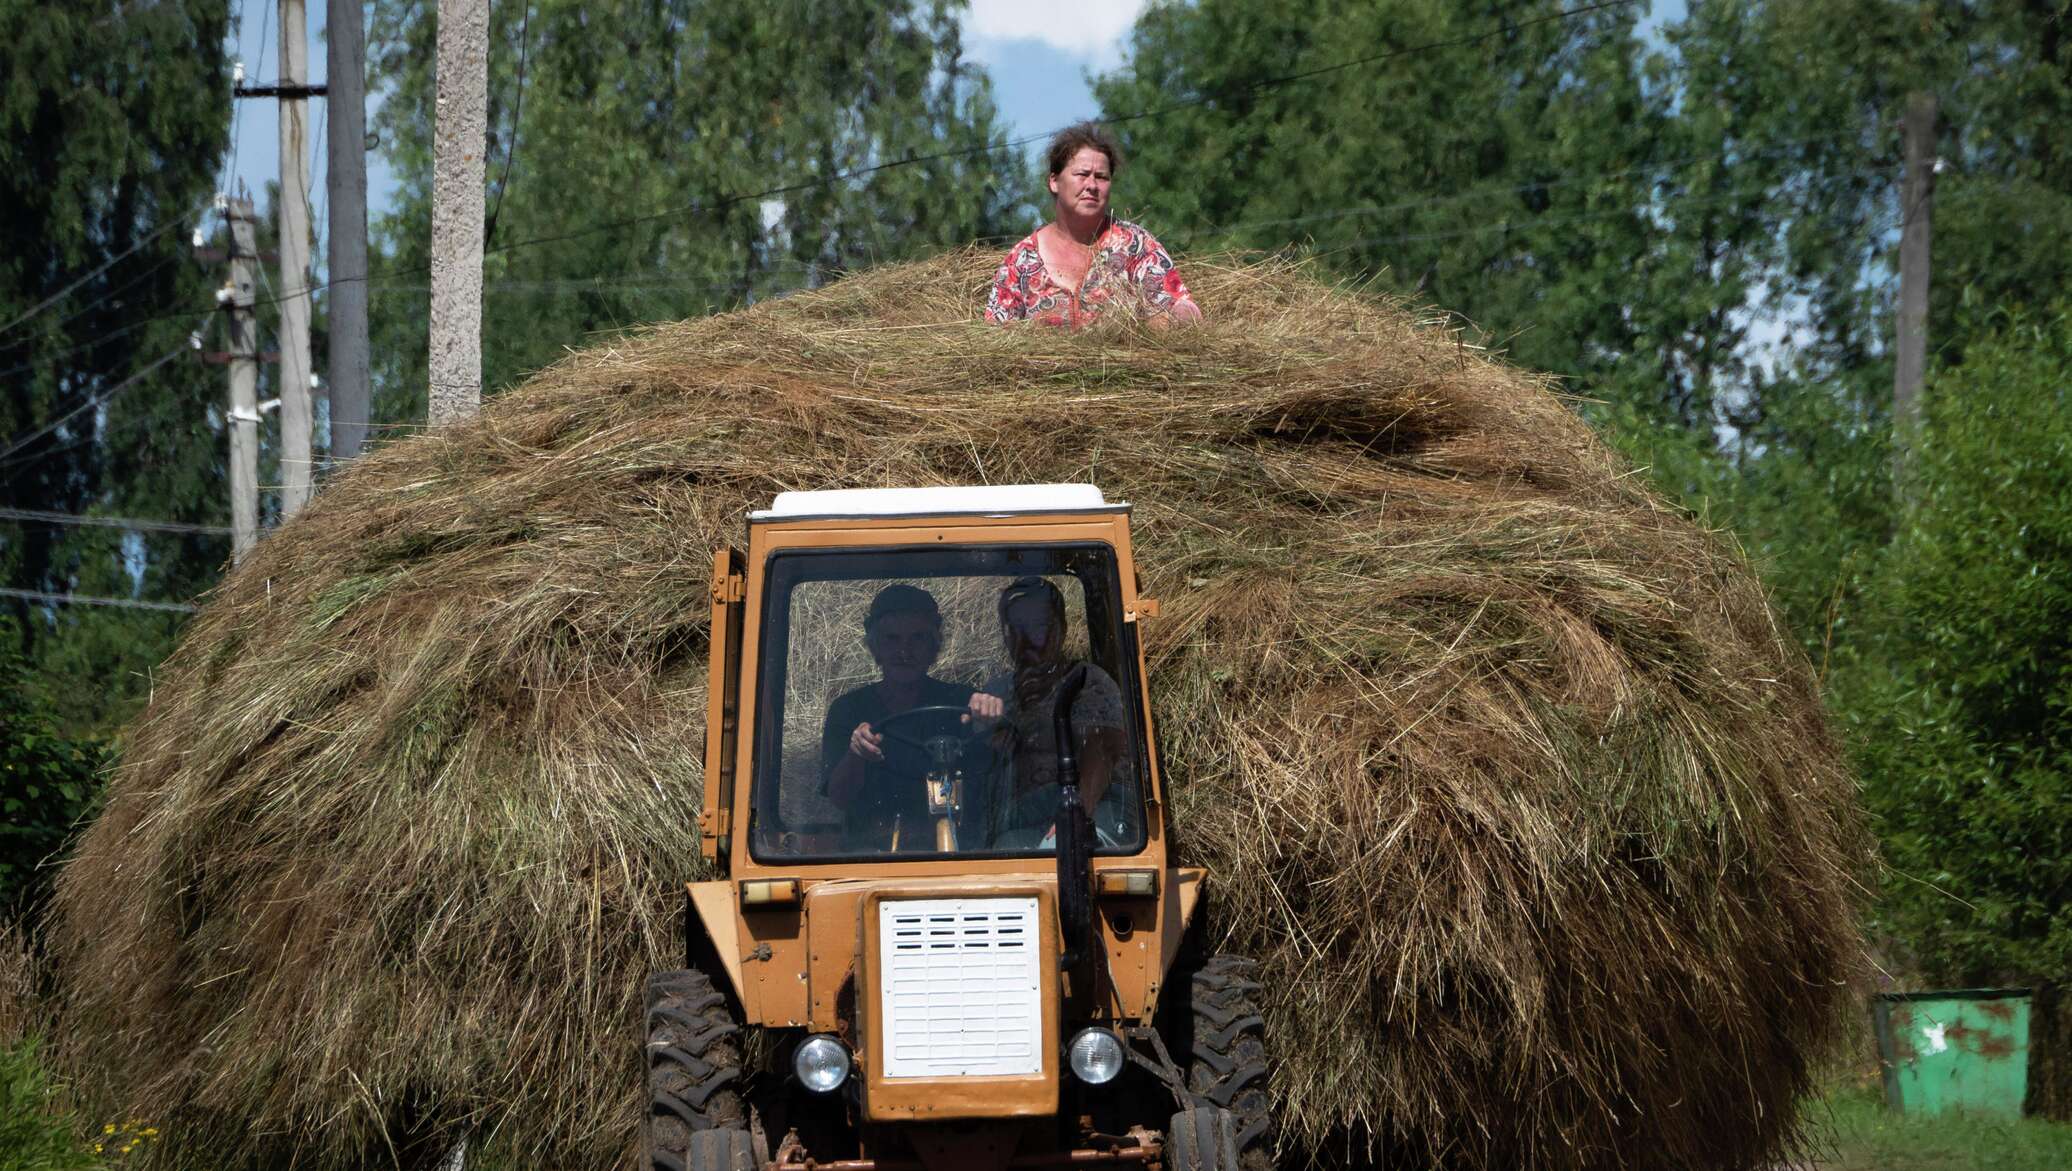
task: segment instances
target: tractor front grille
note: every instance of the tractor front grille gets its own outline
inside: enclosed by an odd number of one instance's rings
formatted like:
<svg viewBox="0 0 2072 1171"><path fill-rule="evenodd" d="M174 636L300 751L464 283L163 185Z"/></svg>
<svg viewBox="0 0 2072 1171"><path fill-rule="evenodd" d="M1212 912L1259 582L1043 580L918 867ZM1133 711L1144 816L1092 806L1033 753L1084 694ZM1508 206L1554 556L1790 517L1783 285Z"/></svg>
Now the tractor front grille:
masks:
<svg viewBox="0 0 2072 1171"><path fill-rule="evenodd" d="M1043 934L1038 899L1031 897L886 900L879 903L879 1001L885 1078L928 1078L1041 1074L1044 1060L1040 948Z"/></svg>

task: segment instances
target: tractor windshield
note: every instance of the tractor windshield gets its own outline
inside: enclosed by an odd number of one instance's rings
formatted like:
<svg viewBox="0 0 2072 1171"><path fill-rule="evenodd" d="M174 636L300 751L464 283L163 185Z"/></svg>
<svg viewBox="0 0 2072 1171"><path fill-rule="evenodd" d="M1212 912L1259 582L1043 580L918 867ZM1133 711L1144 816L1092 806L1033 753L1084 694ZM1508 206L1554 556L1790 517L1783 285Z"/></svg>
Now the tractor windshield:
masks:
<svg viewBox="0 0 2072 1171"><path fill-rule="evenodd" d="M1145 843L1142 780L1147 771L1136 657L1122 614L1114 553L1104 543L889 550L798 550L776 554L769 565L760 650L751 841L758 860L962 855L1029 855L1053 851L1061 794L1056 712L1069 694L1069 731L1083 803L1092 813L1099 853L1135 853Z"/></svg>

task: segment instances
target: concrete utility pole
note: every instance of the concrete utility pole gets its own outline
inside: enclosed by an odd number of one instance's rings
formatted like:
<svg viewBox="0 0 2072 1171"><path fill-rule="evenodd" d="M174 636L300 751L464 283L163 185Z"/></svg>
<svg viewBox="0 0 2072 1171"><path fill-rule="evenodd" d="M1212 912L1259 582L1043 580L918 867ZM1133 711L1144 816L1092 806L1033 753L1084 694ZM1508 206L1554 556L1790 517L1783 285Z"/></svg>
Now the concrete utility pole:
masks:
<svg viewBox="0 0 2072 1171"><path fill-rule="evenodd" d="M359 454L365 442L371 400L368 337L367 240L364 101L365 51L362 0L328 0L328 147L329 315L330 451L333 459L351 459Z"/></svg>
<svg viewBox="0 0 2072 1171"><path fill-rule="evenodd" d="M258 474L257 333L253 310L259 259L251 200L239 197L228 200L226 215L230 228L229 346L229 407L226 426L230 441L229 469L234 560L241 562L255 544L257 533Z"/></svg>
<svg viewBox="0 0 2072 1171"><path fill-rule="evenodd" d="M282 519L292 518L310 498L313 470L311 439L310 275L309 146L306 131L306 99L295 92L307 77L307 36L304 0L280 0L280 53L282 93L280 97L279 328L282 359L280 370L280 459L283 483Z"/></svg>
<svg viewBox="0 0 2072 1171"><path fill-rule="evenodd" d="M489 0L438 0L434 184L432 211L429 422L435 426L472 416L478 411L481 397L480 329L484 235L488 27Z"/></svg>
<svg viewBox="0 0 2072 1171"><path fill-rule="evenodd" d="M1910 93L1904 121L1905 165L1902 187L1902 235L1900 249L1900 292L1895 344L1896 362L1893 408L1896 447L1903 467L1917 436L1921 414L1920 394L1925 374L1930 281L1932 201L1935 177L1937 100L1933 93Z"/></svg>

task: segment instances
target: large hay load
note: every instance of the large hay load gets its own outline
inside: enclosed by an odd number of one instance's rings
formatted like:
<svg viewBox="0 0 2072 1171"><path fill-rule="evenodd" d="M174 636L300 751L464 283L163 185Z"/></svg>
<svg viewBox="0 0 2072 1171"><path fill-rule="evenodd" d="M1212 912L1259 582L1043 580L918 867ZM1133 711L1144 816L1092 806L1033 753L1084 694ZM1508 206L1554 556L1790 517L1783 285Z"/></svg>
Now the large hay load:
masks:
<svg viewBox="0 0 2072 1171"><path fill-rule="evenodd" d="M347 1167L442 1148L465 1130L473 1160L600 1170L630 1160L643 1087L634 1043L642 975L679 955L680 882L694 874L710 550L738 535L743 511L788 488L1092 480L1136 505L1137 554L1166 613L1148 626L1153 692L1189 860L1212 867L1214 929L1262 960L1291 1158L1422 1157L1458 1168L1752 1168L1787 1148L1812 1065L1844 1017L1857 951L1854 880L1869 849L1809 671L1733 549L1651 495L1536 378L1501 366L1399 310L1282 266L1194 267L1188 274L1211 318L1198 330L1002 331L974 320L991 258L970 254L864 274L824 290L578 352L457 427L389 442L335 478L305 514L264 541L195 619L131 736L107 806L60 877L53 934L74 1064L108 1110L160 1125L163 1157L194 1165Z"/></svg>

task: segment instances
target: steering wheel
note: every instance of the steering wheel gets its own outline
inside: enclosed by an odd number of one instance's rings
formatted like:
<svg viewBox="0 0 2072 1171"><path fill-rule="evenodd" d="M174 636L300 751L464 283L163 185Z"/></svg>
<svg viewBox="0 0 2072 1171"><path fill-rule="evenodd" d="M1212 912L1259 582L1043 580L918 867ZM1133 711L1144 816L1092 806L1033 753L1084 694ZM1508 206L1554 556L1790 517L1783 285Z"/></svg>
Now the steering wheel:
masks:
<svg viewBox="0 0 2072 1171"><path fill-rule="evenodd" d="M875 724L873 729L888 740L920 752L940 767L949 767L961 751L965 735L960 723L969 710L962 705L921 705L889 716ZM921 722L930 718L957 729L953 732L938 732L932 736L892 730L894 725L909 722Z"/></svg>

